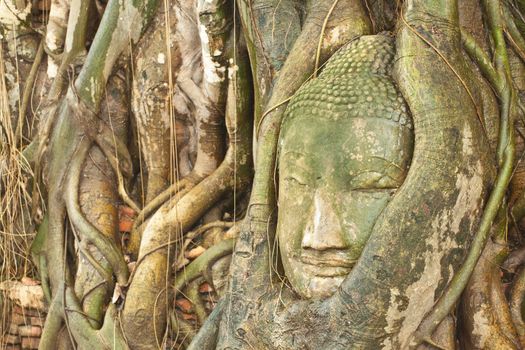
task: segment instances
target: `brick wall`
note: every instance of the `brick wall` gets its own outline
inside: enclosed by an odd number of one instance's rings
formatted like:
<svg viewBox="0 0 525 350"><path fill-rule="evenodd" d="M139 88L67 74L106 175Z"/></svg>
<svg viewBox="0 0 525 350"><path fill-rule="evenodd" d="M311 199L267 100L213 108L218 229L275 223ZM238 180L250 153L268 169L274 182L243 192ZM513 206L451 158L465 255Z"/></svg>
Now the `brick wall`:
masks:
<svg viewBox="0 0 525 350"><path fill-rule="evenodd" d="M5 304L0 312L8 314L1 318L4 323L0 329L0 350L38 349L38 346L44 323L45 317L45 308L43 300L43 293L41 288L36 281L25 278L21 281L8 281L0 283L0 291Z"/></svg>
<svg viewBox="0 0 525 350"><path fill-rule="evenodd" d="M15 304L11 309L11 314L9 318L9 323L4 330L6 332L0 340L0 350L38 349L38 346L45 318L45 313L36 309L28 309Z"/></svg>

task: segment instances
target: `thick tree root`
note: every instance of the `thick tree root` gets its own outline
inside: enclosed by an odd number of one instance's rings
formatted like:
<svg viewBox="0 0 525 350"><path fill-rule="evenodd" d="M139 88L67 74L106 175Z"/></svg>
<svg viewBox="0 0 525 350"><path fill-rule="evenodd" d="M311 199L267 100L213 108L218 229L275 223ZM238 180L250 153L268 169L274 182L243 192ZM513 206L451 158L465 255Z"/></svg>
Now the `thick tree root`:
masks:
<svg viewBox="0 0 525 350"><path fill-rule="evenodd" d="M524 316L525 304L525 267L522 267L517 273L516 277L513 283L510 300L510 310L512 317L513 322L518 334L521 347L525 347L525 320Z"/></svg>
<svg viewBox="0 0 525 350"><path fill-rule="evenodd" d="M174 283L174 287L175 291L182 291L185 286L204 274L213 264L221 258L232 253L235 242L235 239L226 239L208 249L201 255L184 268L178 273Z"/></svg>
<svg viewBox="0 0 525 350"><path fill-rule="evenodd" d="M510 316L510 311L503 293L499 266L506 254L506 246L495 243L489 240L466 288L460 306L462 339L462 347L466 349L520 349L516 331Z"/></svg>
<svg viewBox="0 0 525 350"><path fill-rule="evenodd" d="M489 25L496 49L495 55L497 79L492 72L491 79L496 79L498 83L495 87L501 98L500 123L500 131L497 154L500 168L495 184L483 213L480 225L467 257L459 271L455 273L453 279L437 303L421 323L414 335L412 344L414 348L421 343L421 341L432 333L439 323L452 309L468 282L490 234L491 227L502 203L511 178L515 155L514 134L514 117L511 112L515 97L512 87L512 83L505 42L503 36L501 13L501 1L485 1L484 5L489 19Z"/></svg>

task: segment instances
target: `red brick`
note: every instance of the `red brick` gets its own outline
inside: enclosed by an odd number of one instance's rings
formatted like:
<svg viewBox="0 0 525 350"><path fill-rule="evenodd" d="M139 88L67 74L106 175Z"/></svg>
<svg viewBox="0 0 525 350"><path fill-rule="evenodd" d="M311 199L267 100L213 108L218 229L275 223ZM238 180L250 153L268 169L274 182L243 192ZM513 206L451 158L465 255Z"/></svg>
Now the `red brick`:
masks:
<svg viewBox="0 0 525 350"><path fill-rule="evenodd" d="M122 205L120 206L119 207L119 212L120 216L126 216L132 218L135 216L136 216L136 212L131 208L127 206Z"/></svg>
<svg viewBox="0 0 525 350"><path fill-rule="evenodd" d="M22 315L26 317L30 316L37 317L41 315L42 313L35 309L23 308L17 305L16 304L13 308L14 313L16 313Z"/></svg>
<svg viewBox="0 0 525 350"><path fill-rule="evenodd" d="M38 326L43 327L45 320L45 318L43 317L31 317L30 320L30 324L33 326Z"/></svg>
<svg viewBox="0 0 525 350"><path fill-rule="evenodd" d="M21 346L18 344L14 345L6 345L3 347L0 348L3 350L21 350Z"/></svg>
<svg viewBox="0 0 525 350"><path fill-rule="evenodd" d="M11 323L17 325L23 325L27 323L25 318L24 316L17 313L12 313L11 318Z"/></svg>
<svg viewBox="0 0 525 350"><path fill-rule="evenodd" d="M199 292L202 293L209 293L213 292L213 288L208 284L210 283L205 282L199 286Z"/></svg>
<svg viewBox="0 0 525 350"><path fill-rule="evenodd" d="M192 308L192 304L191 303L188 299L182 298L176 300L176 305L182 312L187 313L191 312Z"/></svg>
<svg viewBox="0 0 525 350"><path fill-rule="evenodd" d="M23 349L38 349L40 338L27 337L23 337L21 343L22 350Z"/></svg>
<svg viewBox="0 0 525 350"><path fill-rule="evenodd" d="M20 344L20 339L18 335L6 334L3 338L3 342L6 344Z"/></svg>
<svg viewBox="0 0 525 350"><path fill-rule="evenodd" d="M18 334L18 325L16 324L11 323L9 326L8 333L13 334Z"/></svg>
<svg viewBox="0 0 525 350"><path fill-rule="evenodd" d="M134 221L131 219L127 217L121 217L119 223L119 231L122 232L131 232L131 230L133 226Z"/></svg>
<svg viewBox="0 0 525 350"><path fill-rule="evenodd" d="M20 337L39 337L42 333L42 329L38 326L31 326L27 325L29 326L20 326L18 329L18 333Z"/></svg>

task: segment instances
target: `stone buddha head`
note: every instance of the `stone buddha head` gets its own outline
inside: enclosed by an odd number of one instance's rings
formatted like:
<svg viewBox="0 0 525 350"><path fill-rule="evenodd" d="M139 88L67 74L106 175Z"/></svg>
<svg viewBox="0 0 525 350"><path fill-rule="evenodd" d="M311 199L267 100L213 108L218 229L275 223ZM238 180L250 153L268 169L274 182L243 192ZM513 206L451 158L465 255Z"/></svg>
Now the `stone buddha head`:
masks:
<svg viewBox="0 0 525 350"><path fill-rule="evenodd" d="M324 298L333 294L357 262L379 216L404 181L411 160L413 147L413 126L407 107L390 74L395 50L393 37L385 35L362 36L340 49L328 62L319 76L303 86L293 97L287 109L279 141L279 180L277 236L285 274L294 290L303 298Z"/></svg>

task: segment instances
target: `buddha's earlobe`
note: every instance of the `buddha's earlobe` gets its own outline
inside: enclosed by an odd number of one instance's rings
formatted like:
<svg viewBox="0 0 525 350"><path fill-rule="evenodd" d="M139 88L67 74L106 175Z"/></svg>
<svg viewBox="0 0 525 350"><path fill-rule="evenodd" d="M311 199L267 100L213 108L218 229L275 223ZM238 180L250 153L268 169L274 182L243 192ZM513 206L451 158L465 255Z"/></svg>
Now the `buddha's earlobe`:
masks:
<svg viewBox="0 0 525 350"><path fill-rule="evenodd" d="M346 249L348 246L344 239L341 225L332 203L322 191L317 190L314 196L314 203L306 225L301 244L303 249L325 250L330 249Z"/></svg>

